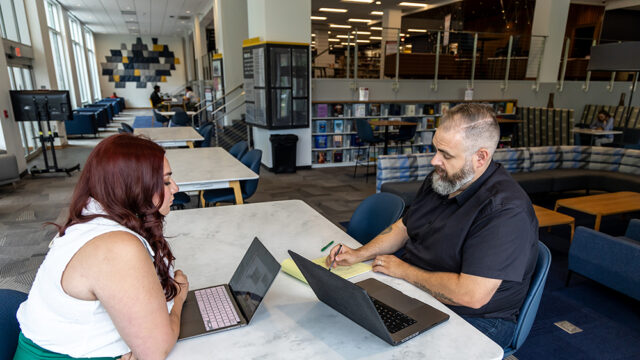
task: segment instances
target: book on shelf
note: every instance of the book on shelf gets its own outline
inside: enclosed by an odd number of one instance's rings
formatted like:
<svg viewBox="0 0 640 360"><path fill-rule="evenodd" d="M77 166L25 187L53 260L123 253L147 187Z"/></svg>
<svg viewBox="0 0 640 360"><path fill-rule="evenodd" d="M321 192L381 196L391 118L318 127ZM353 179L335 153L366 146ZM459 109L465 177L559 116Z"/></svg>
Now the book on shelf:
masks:
<svg viewBox="0 0 640 360"><path fill-rule="evenodd" d="M372 116L379 116L380 114L380 104L376 103L374 103L369 105L370 107L369 115Z"/></svg>
<svg viewBox="0 0 640 360"><path fill-rule="evenodd" d="M353 134L351 136L351 146L358 147L363 145L362 141L360 139L357 135Z"/></svg>
<svg viewBox="0 0 640 360"><path fill-rule="evenodd" d="M354 112L353 112L355 117L365 117L366 115L366 104L354 104L353 107L354 108Z"/></svg>
<svg viewBox="0 0 640 360"><path fill-rule="evenodd" d="M350 120L346 120L344 123L344 132L347 133L351 132L352 130L352 121Z"/></svg>
<svg viewBox="0 0 640 360"><path fill-rule="evenodd" d="M334 152L333 157L333 162L336 163L343 162L343 153L341 152Z"/></svg>
<svg viewBox="0 0 640 360"><path fill-rule="evenodd" d="M328 117L329 115L329 105L327 104L317 104L316 111L316 116L319 117Z"/></svg>
<svg viewBox="0 0 640 360"><path fill-rule="evenodd" d="M352 151L350 150L345 150L343 156L343 161L346 162L350 162L351 160L352 155Z"/></svg>
<svg viewBox="0 0 640 360"><path fill-rule="evenodd" d="M333 147L340 148L343 146L343 136L341 135L334 135L333 138Z"/></svg>
<svg viewBox="0 0 640 360"><path fill-rule="evenodd" d="M333 104L332 109L332 116L335 117L340 117L344 116L344 108L343 104Z"/></svg>
<svg viewBox="0 0 640 360"><path fill-rule="evenodd" d="M325 135L319 135L314 137L314 147L322 149L323 148L327 148L328 144L328 137Z"/></svg>
<svg viewBox="0 0 640 360"><path fill-rule="evenodd" d="M506 102L505 111L505 113L509 114L513 114L515 113L514 104L513 102Z"/></svg>
<svg viewBox="0 0 640 360"><path fill-rule="evenodd" d="M334 120L333 123L334 132L336 133L340 133L344 132L344 120L340 119L338 120Z"/></svg>
<svg viewBox="0 0 640 360"><path fill-rule="evenodd" d="M389 110L388 115L401 115L402 111L402 105L398 104L395 104L391 103L393 104L389 104ZM415 114L415 109L414 112Z"/></svg>
<svg viewBox="0 0 640 360"><path fill-rule="evenodd" d="M346 147L350 147L351 145L351 136L347 135L346 134L343 138L343 146Z"/></svg>
<svg viewBox="0 0 640 360"><path fill-rule="evenodd" d="M441 117L439 115L437 118L436 116L434 120L435 124L434 123L435 127L436 128L440 126Z"/></svg>
<svg viewBox="0 0 640 360"><path fill-rule="evenodd" d="M506 103L507 102L498 102L494 104L494 110L499 114L505 113Z"/></svg>
<svg viewBox="0 0 640 360"><path fill-rule="evenodd" d="M451 104L447 102L444 102L440 104L440 114L444 116L449 109Z"/></svg>
<svg viewBox="0 0 640 360"><path fill-rule="evenodd" d="M316 121L315 122L316 127L315 132L318 133L326 133L327 131L327 121L325 120L318 120Z"/></svg>
<svg viewBox="0 0 640 360"><path fill-rule="evenodd" d="M434 129L435 127L435 121L436 119L432 117L430 117L426 119L426 129Z"/></svg>
<svg viewBox="0 0 640 360"><path fill-rule="evenodd" d="M438 105L434 104L425 104L424 106L423 113L426 115L433 115L437 113L436 106Z"/></svg>
<svg viewBox="0 0 640 360"><path fill-rule="evenodd" d="M412 104L408 104L410 105L406 105L405 114L406 115L411 116L416 115L416 105Z"/></svg>
<svg viewBox="0 0 640 360"><path fill-rule="evenodd" d="M433 135L435 133L431 132L422 132L420 135L420 143L425 144L430 144L432 143Z"/></svg>
<svg viewBox="0 0 640 360"><path fill-rule="evenodd" d="M321 164L326 163L326 152L322 151L316 153L316 163Z"/></svg>

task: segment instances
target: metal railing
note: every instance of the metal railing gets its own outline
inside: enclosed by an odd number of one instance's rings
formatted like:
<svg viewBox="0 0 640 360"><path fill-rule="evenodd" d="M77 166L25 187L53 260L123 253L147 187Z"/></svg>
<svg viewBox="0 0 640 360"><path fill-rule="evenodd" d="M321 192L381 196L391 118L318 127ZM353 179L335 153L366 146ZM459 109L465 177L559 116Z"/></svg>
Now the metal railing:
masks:
<svg viewBox="0 0 640 360"><path fill-rule="evenodd" d="M396 86L399 79L433 79L432 88L436 92L439 79L458 79L467 80L468 88L473 88L475 80L483 79L502 80L501 88L506 91L510 80L539 79L540 65L546 41L546 36L538 36L498 33L488 33L461 31L417 30L421 32L401 33L399 29L389 28L382 28L382 36L362 35L372 33L358 28L350 30L344 34L335 34L341 38L333 38L325 44L315 43L318 53L314 58L313 77L318 78L326 77L351 79L351 88L355 87L359 79L367 78L394 79ZM332 62L327 61L326 53L334 57ZM322 54L326 54L322 63L317 62ZM345 40L339 44L334 44L337 39Z"/></svg>

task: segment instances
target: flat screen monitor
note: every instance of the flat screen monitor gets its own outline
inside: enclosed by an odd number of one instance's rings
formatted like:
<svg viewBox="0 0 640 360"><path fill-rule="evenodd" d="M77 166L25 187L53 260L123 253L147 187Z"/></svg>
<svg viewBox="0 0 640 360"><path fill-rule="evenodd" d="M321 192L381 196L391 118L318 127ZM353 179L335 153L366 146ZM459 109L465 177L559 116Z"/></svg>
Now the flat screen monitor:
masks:
<svg viewBox="0 0 640 360"><path fill-rule="evenodd" d="M10 93L15 119L15 121L44 121L48 120L57 121L72 120L72 112L69 91L49 90L24 90L18 91L12 90Z"/></svg>

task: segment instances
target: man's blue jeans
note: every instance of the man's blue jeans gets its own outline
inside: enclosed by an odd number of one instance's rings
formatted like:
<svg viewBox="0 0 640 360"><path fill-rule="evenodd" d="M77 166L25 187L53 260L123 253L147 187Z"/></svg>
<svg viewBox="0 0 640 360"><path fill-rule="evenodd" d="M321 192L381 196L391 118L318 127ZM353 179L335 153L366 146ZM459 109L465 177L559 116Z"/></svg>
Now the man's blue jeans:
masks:
<svg viewBox="0 0 640 360"><path fill-rule="evenodd" d="M508 320L495 318L462 317L468 322L490 338L504 349L505 348L510 345L513 339L516 323Z"/></svg>

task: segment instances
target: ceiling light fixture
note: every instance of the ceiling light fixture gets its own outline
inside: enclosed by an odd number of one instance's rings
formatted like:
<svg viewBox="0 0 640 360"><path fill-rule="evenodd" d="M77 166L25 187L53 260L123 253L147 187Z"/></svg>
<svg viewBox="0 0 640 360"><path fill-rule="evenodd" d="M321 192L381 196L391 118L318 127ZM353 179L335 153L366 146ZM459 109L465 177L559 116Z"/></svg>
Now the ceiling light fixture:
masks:
<svg viewBox="0 0 640 360"><path fill-rule="evenodd" d="M360 31L356 30L352 32L354 33L367 35L371 35L371 32L365 31Z"/></svg>
<svg viewBox="0 0 640 360"><path fill-rule="evenodd" d="M409 29L406 31L410 32L414 32L425 33L428 31L425 29Z"/></svg>
<svg viewBox="0 0 640 360"><path fill-rule="evenodd" d="M370 15L375 15L380 16L384 15L384 12L382 11L372 11L371 10Z"/></svg>
<svg viewBox="0 0 640 360"><path fill-rule="evenodd" d="M370 27L371 30L375 30L380 31L384 29L381 27Z"/></svg>
<svg viewBox="0 0 640 360"><path fill-rule="evenodd" d="M338 35L335 37L340 38L349 38L349 36L347 35Z"/></svg>
<svg viewBox="0 0 640 360"><path fill-rule="evenodd" d="M344 25L334 24L330 24L330 27L333 28L351 28L351 25Z"/></svg>
<svg viewBox="0 0 640 360"><path fill-rule="evenodd" d="M342 40L338 39L331 38L327 40L330 42L339 42Z"/></svg>
<svg viewBox="0 0 640 360"><path fill-rule="evenodd" d="M375 0L340 0L343 2L349 2L360 3L364 3L369 4L373 2Z"/></svg>
<svg viewBox="0 0 640 360"><path fill-rule="evenodd" d="M357 40L358 43L370 43L370 40L359 40L361 39Z"/></svg>
<svg viewBox="0 0 640 360"><path fill-rule="evenodd" d="M374 36L370 36L369 39L372 40L382 40L382 37Z"/></svg>
<svg viewBox="0 0 640 360"><path fill-rule="evenodd" d="M407 2L401 2L397 5L401 6L416 7L427 7L427 4L423 3Z"/></svg>
<svg viewBox="0 0 640 360"><path fill-rule="evenodd" d="M310 16L310 19L313 20L327 20L327 17L321 16Z"/></svg>
<svg viewBox="0 0 640 360"><path fill-rule="evenodd" d="M358 22L367 23L371 22L371 19L363 19L351 18L347 20L350 22Z"/></svg>
<svg viewBox="0 0 640 360"><path fill-rule="evenodd" d="M349 10L345 9L331 8L320 8L319 11L326 12L344 13L345 13Z"/></svg>

